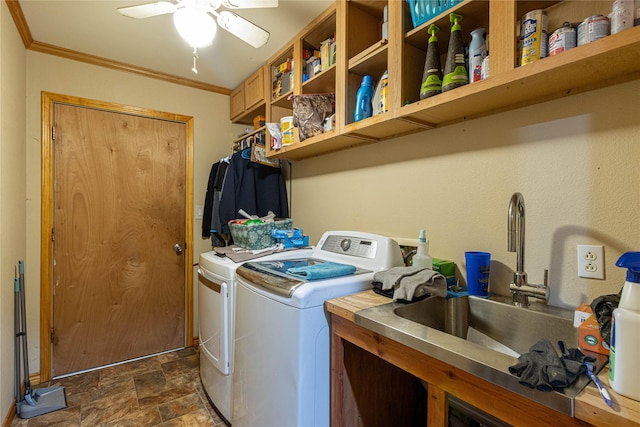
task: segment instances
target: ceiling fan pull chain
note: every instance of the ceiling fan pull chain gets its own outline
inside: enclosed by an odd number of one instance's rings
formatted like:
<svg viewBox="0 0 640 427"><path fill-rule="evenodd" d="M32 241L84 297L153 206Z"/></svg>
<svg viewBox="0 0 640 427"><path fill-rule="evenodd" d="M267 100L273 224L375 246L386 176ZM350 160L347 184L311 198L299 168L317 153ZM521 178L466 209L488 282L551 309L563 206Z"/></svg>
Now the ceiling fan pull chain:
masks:
<svg viewBox="0 0 640 427"><path fill-rule="evenodd" d="M194 47L193 56L193 64L192 71L196 74L198 74L197 65L197 59L199 58L196 47Z"/></svg>

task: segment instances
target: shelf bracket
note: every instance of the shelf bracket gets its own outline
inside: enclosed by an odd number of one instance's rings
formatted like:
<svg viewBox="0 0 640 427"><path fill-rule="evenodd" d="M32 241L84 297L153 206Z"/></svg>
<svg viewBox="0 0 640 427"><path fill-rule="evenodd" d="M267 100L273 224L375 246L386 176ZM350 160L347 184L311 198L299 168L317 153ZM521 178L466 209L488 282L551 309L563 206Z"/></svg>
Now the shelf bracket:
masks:
<svg viewBox="0 0 640 427"><path fill-rule="evenodd" d="M352 138L366 141L373 142L378 142L382 139L354 133L348 133L347 136Z"/></svg>
<svg viewBox="0 0 640 427"><path fill-rule="evenodd" d="M415 125L424 129L433 129L437 126L436 125L432 123L426 122L409 117L398 117L395 119Z"/></svg>

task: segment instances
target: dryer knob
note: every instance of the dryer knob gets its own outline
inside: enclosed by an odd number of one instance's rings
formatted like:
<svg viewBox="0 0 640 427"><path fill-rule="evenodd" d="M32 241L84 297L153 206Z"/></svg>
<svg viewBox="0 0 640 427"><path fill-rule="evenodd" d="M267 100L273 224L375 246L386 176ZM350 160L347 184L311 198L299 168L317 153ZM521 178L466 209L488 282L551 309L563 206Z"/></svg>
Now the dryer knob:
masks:
<svg viewBox="0 0 640 427"><path fill-rule="evenodd" d="M343 239L340 243L340 245L343 250L344 251L348 251L351 245L351 243L350 239Z"/></svg>

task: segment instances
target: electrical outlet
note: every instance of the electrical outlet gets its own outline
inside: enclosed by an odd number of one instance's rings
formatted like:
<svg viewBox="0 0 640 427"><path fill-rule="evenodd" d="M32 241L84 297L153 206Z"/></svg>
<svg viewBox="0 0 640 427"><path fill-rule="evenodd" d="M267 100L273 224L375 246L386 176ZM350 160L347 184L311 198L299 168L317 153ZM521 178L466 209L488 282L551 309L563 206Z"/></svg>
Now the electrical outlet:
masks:
<svg viewBox="0 0 640 427"><path fill-rule="evenodd" d="M603 279L605 278L604 269L604 247L600 245L577 245L578 276L584 278Z"/></svg>

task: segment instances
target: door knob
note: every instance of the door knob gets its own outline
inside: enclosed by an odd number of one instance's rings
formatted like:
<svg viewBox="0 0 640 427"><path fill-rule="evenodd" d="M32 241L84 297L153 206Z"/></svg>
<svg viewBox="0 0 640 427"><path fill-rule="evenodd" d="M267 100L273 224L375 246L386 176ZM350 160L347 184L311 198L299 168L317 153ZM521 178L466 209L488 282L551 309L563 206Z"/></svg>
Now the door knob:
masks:
<svg viewBox="0 0 640 427"><path fill-rule="evenodd" d="M179 244L175 244L174 247L175 252L179 255L182 254L183 250L181 245Z"/></svg>

